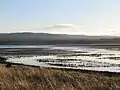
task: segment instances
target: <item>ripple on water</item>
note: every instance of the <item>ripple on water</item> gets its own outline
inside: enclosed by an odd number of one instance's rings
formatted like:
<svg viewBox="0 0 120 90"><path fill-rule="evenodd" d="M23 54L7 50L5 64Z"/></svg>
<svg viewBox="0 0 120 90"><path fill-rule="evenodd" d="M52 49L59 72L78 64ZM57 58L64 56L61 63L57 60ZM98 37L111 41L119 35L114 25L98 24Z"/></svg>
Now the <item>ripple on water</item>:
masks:
<svg viewBox="0 0 120 90"><path fill-rule="evenodd" d="M68 53L61 54L59 53L60 54L46 55L47 56L39 55L32 55L28 56L30 55L18 56L12 56L10 57L8 56L7 62L21 63L23 64L39 66L46 67L63 68L81 69L89 70L102 71L116 72L120 72L120 51L111 50L101 49L90 48L86 47L88 48L82 47L49 47L49 49L56 50L62 50L69 52ZM68 51L73 51L71 52ZM81 53L82 52L84 53Z"/></svg>

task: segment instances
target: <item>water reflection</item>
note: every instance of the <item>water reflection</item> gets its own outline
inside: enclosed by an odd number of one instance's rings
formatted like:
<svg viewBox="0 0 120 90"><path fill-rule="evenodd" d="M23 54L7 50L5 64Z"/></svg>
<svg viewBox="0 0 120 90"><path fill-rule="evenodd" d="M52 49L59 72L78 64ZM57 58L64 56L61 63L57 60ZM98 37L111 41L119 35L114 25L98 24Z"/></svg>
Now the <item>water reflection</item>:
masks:
<svg viewBox="0 0 120 90"><path fill-rule="evenodd" d="M92 70L101 71L118 72L120 72L120 51L112 50L100 49L88 47L72 46L74 47L63 47L51 46L49 47L43 49L45 50L41 50L41 52L46 52L47 54L40 53L40 51L38 53L40 54L35 55L31 55L27 54L23 55L22 54L16 55L11 55L5 56L8 58L7 61L8 62L20 63L30 65L40 66L45 67L64 68L82 69Z"/></svg>

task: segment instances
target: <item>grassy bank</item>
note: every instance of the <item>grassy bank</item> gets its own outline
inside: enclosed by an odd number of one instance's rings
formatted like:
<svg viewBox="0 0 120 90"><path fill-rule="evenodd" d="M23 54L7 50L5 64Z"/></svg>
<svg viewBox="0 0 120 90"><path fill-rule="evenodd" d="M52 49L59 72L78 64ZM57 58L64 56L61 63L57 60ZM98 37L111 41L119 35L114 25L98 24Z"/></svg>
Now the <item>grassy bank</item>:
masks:
<svg viewBox="0 0 120 90"><path fill-rule="evenodd" d="M23 66L16 66L9 68L7 68L2 65L0 67L0 90L113 90L117 89L119 90L120 84L120 78L119 74L114 74L110 75L102 73L94 72L85 72L77 71L71 70L73 71L67 70L54 69L46 68L35 68Z"/></svg>

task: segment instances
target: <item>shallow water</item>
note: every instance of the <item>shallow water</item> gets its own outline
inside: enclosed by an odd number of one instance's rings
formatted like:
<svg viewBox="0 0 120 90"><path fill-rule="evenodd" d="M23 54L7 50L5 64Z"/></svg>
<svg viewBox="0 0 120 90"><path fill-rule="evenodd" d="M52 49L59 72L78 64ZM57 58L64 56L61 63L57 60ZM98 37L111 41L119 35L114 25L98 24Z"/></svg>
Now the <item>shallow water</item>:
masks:
<svg viewBox="0 0 120 90"><path fill-rule="evenodd" d="M109 50L102 48L104 49L95 48L87 46L56 46L50 45L52 46L47 45L45 46L28 46L26 47L33 48L41 48L48 49L45 52L52 50L52 52L57 51L61 53L57 54L50 54L50 53L47 55L29 55L12 55L4 56L8 58L7 61L7 62L20 63L28 65L32 65L46 67L63 68L81 69L89 70L102 71L116 72L120 72L120 51L114 50ZM24 47L24 48L27 46L21 46L17 47L17 46L14 48L18 48L18 50L22 49ZM13 48L14 46L11 46L13 50ZM62 53L63 51L67 53ZM5 49L5 46L4 47Z"/></svg>
<svg viewBox="0 0 120 90"><path fill-rule="evenodd" d="M0 48L15 48L19 49L24 48L47 48L52 46L54 45L0 45Z"/></svg>

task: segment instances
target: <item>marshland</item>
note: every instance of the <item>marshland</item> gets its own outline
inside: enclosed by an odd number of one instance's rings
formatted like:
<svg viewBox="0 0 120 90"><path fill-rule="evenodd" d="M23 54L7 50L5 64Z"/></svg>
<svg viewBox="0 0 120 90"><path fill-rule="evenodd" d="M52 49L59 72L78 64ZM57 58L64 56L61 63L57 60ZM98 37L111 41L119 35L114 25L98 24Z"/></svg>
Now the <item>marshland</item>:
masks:
<svg viewBox="0 0 120 90"><path fill-rule="evenodd" d="M101 48L90 46L79 46L74 45L70 46L62 45L63 46L57 45L47 45L37 46L33 45L29 46L19 45L10 45L4 46L2 45L0 49L0 64L1 62L0 69L0 89L3 90L31 90L29 89L36 90L102 90L100 89L109 90L120 89L120 60L119 61L120 55L120 51L113 48L111 49L100 47ZM9 68L7 65L9 65L10 64Z"/></svg>
<svg viewBox="0 0 120 90"><path fill-rule="evenodd" d="M120 90L120 28L120 0L0 0L0 90Z"/></svg>
<svg viewBox="0 0 120 90"><path fill-rule="evenodd" d="M4 46L2 45L0 49L0 53L1 57L6 58L6 60L3 60L7 63L15 63L27 65L37 66L44 67L61 68L75 69L88 70L97 71L114 72L120 72L120 51L115 49L116 50L112 49L100 48L88 46L68 45L69 46L65 45L66 46L62 45L36 45L38 46L32 45L27 46L21 45L12 45Z"/></svg>

